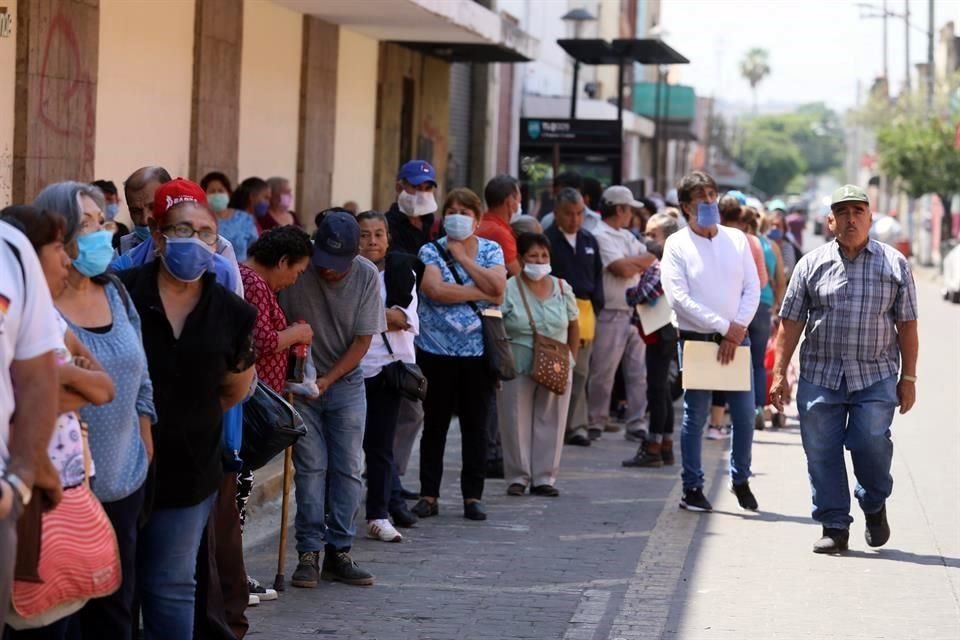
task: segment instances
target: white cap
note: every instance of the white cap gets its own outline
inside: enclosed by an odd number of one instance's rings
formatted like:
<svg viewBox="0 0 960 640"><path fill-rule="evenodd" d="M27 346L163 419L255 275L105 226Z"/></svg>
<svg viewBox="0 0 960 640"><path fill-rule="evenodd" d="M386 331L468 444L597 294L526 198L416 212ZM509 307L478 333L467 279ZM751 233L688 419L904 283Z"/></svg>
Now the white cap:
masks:
<svg viewBox="0 0 960 640"><path fill-rule="evenodd" d="M630 189L625 186L617 186L609 186L602 194L602 200L611 205L628 205L634 208L642 208L643 204L634 198L634 196Z"/></svg>

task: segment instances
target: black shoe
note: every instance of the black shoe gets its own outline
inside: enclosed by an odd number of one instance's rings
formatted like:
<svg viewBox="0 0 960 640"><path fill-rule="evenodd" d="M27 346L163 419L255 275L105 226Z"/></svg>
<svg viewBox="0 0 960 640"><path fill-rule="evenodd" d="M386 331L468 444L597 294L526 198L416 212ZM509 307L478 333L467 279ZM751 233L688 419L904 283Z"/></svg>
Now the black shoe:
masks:
<svg viewBox="0 0 960 640"><path fill-rule="evenodd" d="M755 430L760 431L765 430L765 422L764 417L762 411L758 411L755 416Z"/></svg>
<svg viewBox="0 0 960 640"><path fill-rule="evenodd" d="M374 581L373 575L359 567L347 551L339 551L327 550L324 556L321 578L325 580L341 582L346 584L364 586L373 585Z"/></svg>
<svg viewBox="0 0 960 640"><path fill-rule="evenodd" d="M838 529L823 527L822 532L822 536L813 546L813 552L820 554L835 554L842 553L848 550L849 531L845 529Z"/></svg>
<svg viewBox="0 0 960 640"><path fill-rule="evenodd" d="M702 488L696 488L692 489L685 489L678 507L691 511L702 512L712 512L712 506L703 494Z"/></svg>
<svg viewBox="0 0 960 640"><path fill-rule="evenodd" d="M464 503L464 518L477 521L483 521L487 519L487 514L481 502L475 501L476 502Z"/></svg>
<svg viewBox="0 0 960 640"><path fill-rule="evenodd" d="M512 483L508 488L506 492L508 496L512 496L516 497L523 496L526 490L525 485L518 483Z"/></svg>
<svg viewBox="0 0 960 640"><path fill-rule="evenodd" d="M401 497L405 500L418 500L421 498L419 493L407 490L401 487L400 493Z"/></svg>
<svg viewBox="0 0 960 640"><path fill-rule="evenodd" d="M485 474L488 479L504 479L504 472L503 459L498 460L492 460L487 463Z"/></svg>
<svg viewBox="0 0 960 640"><path fill-rule="evenodd" d="M406 504L401 504L390 510L389 514L395 526L403 528L410 528L415 526L418 521L418 519L416 515L410 511Z"/></svg>
<svg viewBox="0 0 960 640"><path fill-rule="evenodd" d="M731 492L735 494L738 500L740 507L746 510L754 511L758 511L758 503L749 486L748 482L743 482L745 483L731 485Z"/></svg>
<svg viewBox="0 0 960 640"><path fill-rule="evenodd" d="M604 431L603 428L588 428L588 437L590 441L598 440L601 439L602 435Z"/></svg>
<svg viewBox="0 0 960 640"><path fill-rule="evenodd" d="M292 576L291 585L295 587L308 588L315 588L319 583L319 552L313 551L300 553L298 566Z"/></svg>
<svg viewBox="0 0 960 640"><path fill-rule="evenodd" d="M865 514L866 523L865 536L865 540L870 547L878 547L882 546L889 540L890 534L890 530L886 515L885 505L878 512L871 514Z"/></svg>
<svg viewBox="0 0 960 640"><path fill-rule="evenodd" d="M421 498L411 510L413 514L420 518L425 518L438 515L439 507L437 501L430 502L425 499Z"/></svg>
<svg viewBox="0 0 960 640"><path fill-rule="evenodd" d="M569 438L565 444L577 446L586 447L590 446L591 442L590 438L584 435L580 434L575 434Z"/></svg>
<svg viewBox="0 0 960 640"><path fill-rule="evenodd" d="M554 486L545 484L543 485L534 486L530 491L531 495L534 495L546 497L558 497L560 494L559 490Z"/></svg>

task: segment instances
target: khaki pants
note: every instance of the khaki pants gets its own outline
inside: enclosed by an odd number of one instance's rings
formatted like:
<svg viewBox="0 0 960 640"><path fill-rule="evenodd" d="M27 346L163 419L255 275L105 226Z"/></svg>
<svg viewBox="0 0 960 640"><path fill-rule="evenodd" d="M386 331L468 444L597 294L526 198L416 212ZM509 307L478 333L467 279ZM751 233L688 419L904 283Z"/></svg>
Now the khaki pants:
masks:
<svg viewBox="0 0 960 640"><path fill-rule="evenodd" d="M559 466L570 400L570 384L563 395L554 394L535 382L528 376L524 375L503 383L499 406L499 415L504 458L504 476L508 485L514 483L534 486L555 484Z"/></svg>
<svg viewBox="0 0 960 640"><path fill-rule="evenodd" d="M589 425L586 387L590 369L590 359L593 346L593 342L581 342L573 372L569 408L567 417L565 438L568 440L575 435L587 436L587 429Z"/></svg>

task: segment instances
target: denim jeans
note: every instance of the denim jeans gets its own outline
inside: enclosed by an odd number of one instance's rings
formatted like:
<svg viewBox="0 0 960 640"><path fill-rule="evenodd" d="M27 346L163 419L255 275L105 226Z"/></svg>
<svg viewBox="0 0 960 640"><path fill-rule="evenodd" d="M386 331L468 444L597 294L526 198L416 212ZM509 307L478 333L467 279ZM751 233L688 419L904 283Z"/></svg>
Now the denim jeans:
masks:
<svg viewBox="0 0 960 640"><path fill-rule="evenodd" d="M893 450L890 428L898 401L896 392L897 376L892 376L862 390L849 392L844 377L838 390L821 387L801 378L798 385L797 396L802 442L806 456L814 508L811 517L825 527L847 529L851 523L849 487L843 451L844 446L850 451L857 483L855 494L864 513L875 513L881 509L892 492L893 480L890 472Z"/></svg>
<svg viewBox="0 0 960 640"><path fill-rule="evenodd" d="M750 344L753 373L753 388L755 396L755 404L757 408L763 408L767 403L767 375L764 361L768 342L771 331L771 309L769 305L760 303L753 319L748 327L748 333Z"/></svg>
<svg viewBox="0 0 960 640"><path fill-rule="evenodd" d="M154 510L138 541L138 556L137 579L140 589L140 601L143 618L145 640L158 640L172 638L192 638L194 630L194 606L196 594L196 565L203 532L216 496L215 492L197 505L180 508L159 508Z"/></svg>
<svg viewBox="0 0 960 640"><path fill-rule="evenodd" d="M355 533L354 520L360 505L363 489L361 478L363 453L362 446L366 416L366 394L361 370L357 369L330 386L319 398L312 400L298 399L295 403L307 426L307 434L295 444L293 454L297 510L295 521L297 548L299 553L323 550L325 541L327 546L342 550L351 548Z"/></svg>
<svg viewBox="0 0 960 640"><path fill-rule="evenodd" d="M709 390L686 390L684 394L684 411L681 429L682 481L684 489L702 488L705 484L701 461L703 440L703 428L709 414L713 392ZM738 485L746 483L750 477L755 409L753 389L749 391L725 392L726 401L730 411L732 422L732 435L730 459L730 474L733 484ZM682 354L683 340L679 347ZM750 344L748 338L743 345Z"/></svg>

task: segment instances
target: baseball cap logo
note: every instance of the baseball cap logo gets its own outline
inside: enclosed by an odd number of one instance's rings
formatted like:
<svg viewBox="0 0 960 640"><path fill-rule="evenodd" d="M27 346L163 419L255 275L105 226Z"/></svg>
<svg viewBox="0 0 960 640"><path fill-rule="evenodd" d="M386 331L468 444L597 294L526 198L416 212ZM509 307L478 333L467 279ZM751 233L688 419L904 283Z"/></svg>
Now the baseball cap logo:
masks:
<svg viewBox="0 0 960 640"><path fill-rule="evenodd" d="M326 244L328 248L338 250L342 248L342 242L338 239L334 237L327 238Z"/></svg>

